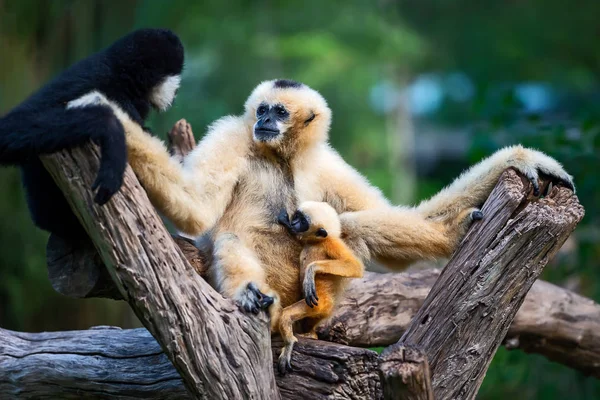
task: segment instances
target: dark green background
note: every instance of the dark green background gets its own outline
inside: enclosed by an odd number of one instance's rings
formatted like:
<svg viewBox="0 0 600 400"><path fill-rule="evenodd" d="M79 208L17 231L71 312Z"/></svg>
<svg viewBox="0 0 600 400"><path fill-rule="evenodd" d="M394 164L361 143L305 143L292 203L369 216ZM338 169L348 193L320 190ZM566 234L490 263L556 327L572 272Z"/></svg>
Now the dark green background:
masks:
<svg viewBox="0 0 600 400"><path fill-rule="evenodd" d="M0 0L0 114L5 113L65 66L105 46L136 27L157 26L170 28L180 35L186 47L186 67L182 88L173 110L153 117L149 125L163 136L176 120L185 116L199 139L210 122L229 113L240 113L247 94L260 80L284 77L302 81L323 93L333 111L332 144L354 165L396 202L414 203L440 189L467 166L501 146L520 142L555 155L575 177L579 196L587 215L556 260L545 269L544 278L600 301L598 206L600 191L597 187L600 107L600 23L600 1L582 0L570 4L557 0L484 1L467 0L339 1L204 1L78 0ZM124 304L106 300L70 300L53 293L46 276L44 251L47 235L33 227L26 209L18 171L13 168L0 168L0 327L30 331L77 329L100 324L135 326L140 325ZM565 367L546 361L543 357L499 350L491 366L478 398L485 399L592 399L600 396L600 384ZM433 88L425 98L438 100L428 114L415 114L409 88ZM542 88L542 100L552 100L536 110L535 95ZM533 104L521 95L526 88L533 89ZM463 83L452 96L452 79Z"/></svg>

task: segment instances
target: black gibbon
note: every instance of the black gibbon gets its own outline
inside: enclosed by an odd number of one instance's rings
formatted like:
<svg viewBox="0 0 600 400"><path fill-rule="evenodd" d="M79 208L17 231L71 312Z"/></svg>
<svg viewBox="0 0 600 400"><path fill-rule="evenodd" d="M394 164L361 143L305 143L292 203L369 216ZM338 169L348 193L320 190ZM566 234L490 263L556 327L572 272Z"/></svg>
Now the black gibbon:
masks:
<svg viewBox="0 0 600 400"><path fill-rule="evenodd" d="M304 336L316 339L317 335L315 330L319 323L331 316L347 285L349 278L359 278L363 276L364 270L364 265L345 244L340 237L341 233L341 224L337 213L331 206L323 202L308 201L301 204L290 222L285 209L280 215L279 222L288 228L292 235L296 236L304 246L300 256L300 279L303 289L304 300L300 300L281 311L278 328L285 344L281 351L278 364L279 373L285 374L287 370L291 368L291 356L294 345L297 340L294 335L293 324L297 321L304 320L308 323L303 326L307 331Z"/></svg>
<svg viewBox="0 0 600 400"><path fill-rule="evenodd" d="M248 98L243 115L224 117L211 125L207 134L183 161L170 157L163 142L134 124L124 121L129 161L153 203L180 231L200 237L199 242L213 253L209 268L211 282L221 293L234 299L245 309L270 308L272 328L277 326L278 310L293 304L303 298L298 273L302 245L277 221L280 210L294 211L304 201L327 202L339 214L342 240L364 262L375 259L398 270L417 260L449 257L462 239L471 221L482 216L478 211L506 168L513 167L522 172L537 185L538 172L542 172L573 188L572 178L557 161L538 151L516 146L500 150L471 168L439 193L415 207L394 206L359 173L344 161L328 142L331 112L324 98L316 91L302 84L285 79L260 83Z"/></svg>
<svg viewBox="0 0 600 400"><path fill-rule="evenodd" d="M108 99L117 104L130 120L142 127L151 108L166 110L171 104L178 88L184 60L183 47L178 37L170 31L161 29L141 29L128 34L105 49L74 64L11 111L0 120L0 165L20 165L28 204L34 223L40 228L57 234L62 237L79 238L83 230L62 193L42 164L38 156L81 145L91 139L101 146L101 163L92 189L96 190L95 201L102 206L120 189L127 160L127 153L123 126L109 106L101 104L101 99Z"/></svg>

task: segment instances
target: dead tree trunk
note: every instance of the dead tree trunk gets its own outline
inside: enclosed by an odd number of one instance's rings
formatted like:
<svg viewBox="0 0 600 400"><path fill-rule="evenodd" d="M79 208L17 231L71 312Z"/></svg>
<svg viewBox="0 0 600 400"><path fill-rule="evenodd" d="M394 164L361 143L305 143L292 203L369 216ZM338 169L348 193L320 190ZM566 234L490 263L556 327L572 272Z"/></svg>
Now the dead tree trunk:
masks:
<svg viewBox="0 0 600 400"><path fill-rule="evenodd" d="M404 345L416 346L424 352L431 366L433 389L436 398L474 399L494 354L509 330L509 326L531 287L549 260L559 249L583 216L583 210L570 190L556 187L542 200L530 202L526 199L530 184L525 185L515 171L509 170L503 176L483 208L484 219L476 224L469 232L454 256L442 272L400 341Z"/></svg>
<svg viewBox="0 0 600 400"><path fill-rule="evenodd" d="M270 336L266 316L249 317L241 313L234 304L217 293L195 272L171 238L130 168L126 172L121 190L103 208L95 205L89 188L94 180L99 158L97 149L88 145L81 148L64 151L42 158L43 162L63 192L88 233L124 299L128 301L138 317L158 341L181 375L188 390L195 398L228 399L274 399L280 397L274 379L271 359Z"/></svg>

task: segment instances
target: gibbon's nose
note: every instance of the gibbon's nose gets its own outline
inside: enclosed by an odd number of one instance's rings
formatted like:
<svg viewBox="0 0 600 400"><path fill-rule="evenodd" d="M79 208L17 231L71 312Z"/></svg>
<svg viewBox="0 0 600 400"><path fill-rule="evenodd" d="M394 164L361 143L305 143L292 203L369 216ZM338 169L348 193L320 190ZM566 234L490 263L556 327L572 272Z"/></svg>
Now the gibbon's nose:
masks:
<svg viewBox="0 0 600 400"><path fill-rule="evenodd" d="M269 123L273 120L270 119L272 118L268 116L264 119L264 123Z"/></svg>

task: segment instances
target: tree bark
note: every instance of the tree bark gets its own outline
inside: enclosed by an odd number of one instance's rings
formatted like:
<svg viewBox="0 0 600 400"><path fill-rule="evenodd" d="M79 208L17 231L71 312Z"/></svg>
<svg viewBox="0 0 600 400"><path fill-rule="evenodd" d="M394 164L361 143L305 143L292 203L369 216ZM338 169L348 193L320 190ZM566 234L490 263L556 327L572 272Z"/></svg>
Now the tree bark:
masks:
<svg viewBox="0 0 600 400"><path fill-rule="evenodd" d="M42 157L43 162L63 192L94 244L121 294L129 303L138 317L157 340L182 377L186 387L195 398L228 399L274 399L279 397L273 374L271 347L267 318L264 314L250 317L240 312L233 302L220 296L194 271L170 236L130 168L126 170L122 189L102 208L94 204L90 187L95 178L99 160L97 148L91 145Z"/></svg>
<svg viewBox="0 0 600 400"><path fill-rule="evenodd" d="M385 400L434 400L432 387L430 377L431 375L429 365L426 357L422 351L416 348L396 344L385 349L381 355L380 360L380 373Z"/></svg>
<svg viewBox="0 0 600 400"><path fill-rule="evenodd" d="M90 330L43 333L21 333L0 329L0 399L110 399L114 400L149 399L160 399L171 400L191 398L184 386L181 377L162 351L160 346L145 328L124 330L110 327L96 327ZM301 338L295 347L293 358L293 369L284 376L277 375L277 384L284 399L381 399L382 393L378 373L378 356L374 351L325 342ZM278 354L282 343L275 339L272 352ZM252 369L245 372L251 377Z"/></svg>
<svg viewBox="0 0 600 400"><path fill-rule="evenodd" d="M529 290L550 258L556 253L583 216L584 212L575 195L566 188L554 187L546 197L538 201L529 201L526 196L530 189L530 183L525 184L514 170L508 170L499 181L482 210L485 219L475 223L448 264L444 269L401 339L400 343L419 347L426 354L431 368L435 398L474 399L496 350L506 335L513 319Z"/></svg>

